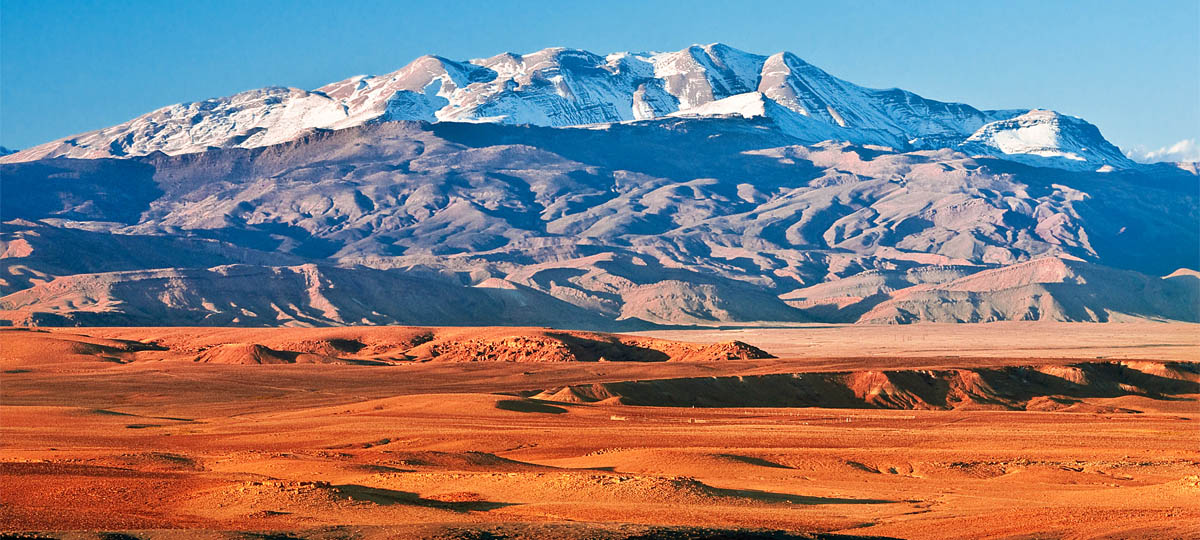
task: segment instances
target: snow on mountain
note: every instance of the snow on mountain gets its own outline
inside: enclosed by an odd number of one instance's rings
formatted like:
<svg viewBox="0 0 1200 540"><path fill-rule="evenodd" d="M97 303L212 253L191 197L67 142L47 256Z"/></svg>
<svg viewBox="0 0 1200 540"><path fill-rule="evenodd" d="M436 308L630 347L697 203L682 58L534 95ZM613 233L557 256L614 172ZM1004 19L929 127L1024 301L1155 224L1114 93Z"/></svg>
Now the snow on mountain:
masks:
<svg viewBox="0 0 1200 540"><path fill-rule="evenodd" d="M1116 147L1104 139L1097 128L1081 119L1046 110L1033 110L1014 118L992 122L982 127L968 138L961 146L965 150L981 154L996 155L1035 165L1047 165L1082 170L1093 170L1105 166L1124 168L1133 166L1133 162Z"/></svg>
<svg viewBox="0 0 1200 540"><path fill-rule="evenodd" d="M705 116L737 115L765 117L784 133L805 144L830 139L909 150L953 148L965 142L971 152L1019 160L1031 155L1037 164L1081 169L1132 166L1090 123L1044 111L980 111L968 105L933 101L901 89L869 89L841 80L787 52L764 56L744 52L722 44L710 44L667 53L615 53L604 56L581 50L550 48L524 55L510 53L464 62L423 55L398 71L378 76L357 76L310 91L290 88L266 88L203 101L169 106L112 127L64 138L0 158L5 163L56 157L89 158L201 152L212 147L260 147L296 139L314 130L334 130L382 121L479 122L560 127L648 120L672 115Z"/></svg>
<svg viewBox="0 0 1200 540"><path fill-rule="evenodd" d="M673 116L715 116L736 115L745 118L750 118L767 116L766 105L767 98L762 94L757 92L748 92L708 102L701 105L670 114Z"/></svg>
<svg viewBox="0 0 1200 540"><path fill-rule="evenodd" d="M778 103L759 92L748 92L713 101L685 110L673 113L668 116L685 118L708 117L721 117L764 118L769 119L776 129L802 143L812 144L830 140L853 141L869 144L878 140L878 137L865 136L861 131L845 128L827 123L799 113Z"/></svg>

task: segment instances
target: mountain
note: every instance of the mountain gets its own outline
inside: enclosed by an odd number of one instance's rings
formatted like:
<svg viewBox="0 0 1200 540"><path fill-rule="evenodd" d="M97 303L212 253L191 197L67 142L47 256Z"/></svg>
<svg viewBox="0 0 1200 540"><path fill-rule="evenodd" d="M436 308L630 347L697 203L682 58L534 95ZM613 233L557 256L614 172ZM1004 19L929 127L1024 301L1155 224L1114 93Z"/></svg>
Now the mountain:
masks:
<svg viewBox="0 0 1200 540"><path fill-rule="evenodd" d="M1162 279L1061 258L1044 258L1006 267L984 271L946 282L918 285L892 292L887 299L860 317L859 321L898 323L923 321L986 322L1005 320L1051 320L1072 322L1089 321L1131 320L1155 316L1172 319L1197 321L1196 312L1200 302L1200 278L1189 272Z"/></svg>
<svg viewBox="0 0 1200 540"><path fill-rule="evenodd" d="M378 76L357 76L312 90L273 87L247 91L227 97L165 107L119 125L50 142L0 158L9 163L58 157L91 158L197 153L213 148L255 148L296 140L316 130L335 130L387 121L474 122L561 127L650 121L670 116L713 117L730 115L759 118L796 143L811 144L828 140L884 146L900 151L950 148L1075 170L1131 167L1135 165L1084 120L1039 110L978 110L968 105L935 101L901 89L871 90L840 79L788 52L765 56L744 52L720 43L663 53L616 53L601 55L576 49L551 48L524 55L507 53L484 59L457 61L435 56L420 57L398 71Z"/></svg>
<svg viewBox="0 0 1200 540"><path fill-rule="evenodd" d="M8 320L27 325L110 325L155 326L163 324L190 326L314 326L360 324L387 325L407 324L468 325L492 318L516 325L558 320L569 321L576 327L600 327L605 319L550 296L518 286L491 286L461 287L441 281L364 268L328 268L310 264L291 267L229 265L203 269L161 269L74 275L56 278L0 299L0 311ZM386 306L366 299L387 297Z"/></svg>
<svg viewBox="0 0 1200 540"><path fill-rule="evenodd" d="M488 123L396 121L318 132L269 146L95 159L60 158L0 164L1 319L18 324L154 325L509 324L611 329L684 324L839 322L891 323L1025 319L1108 321L1139 319L1200 321L1192 275L1200 260L1200 182L1193 172L1168 164L1098 172L1069 170L943 149L906 151L841 142L800 143L761 114L671 115L635 122L560 128ZM774 106L754 94L718 105L738 112Z"/></svg>
<svg viewBox="0 0 1200 540"><path fill-rule="evenodd" d="M1097 163L1106 164L1099 170L1108 170L1115 166L1128 167L1129 163L1120 149L1107 142L1096 127L1080 119L1045 110L1033 110L1018 116L985 124L958 147L971 153L994 155L1021 162L1036 165L1084 170L1092 169Z"/></svg>

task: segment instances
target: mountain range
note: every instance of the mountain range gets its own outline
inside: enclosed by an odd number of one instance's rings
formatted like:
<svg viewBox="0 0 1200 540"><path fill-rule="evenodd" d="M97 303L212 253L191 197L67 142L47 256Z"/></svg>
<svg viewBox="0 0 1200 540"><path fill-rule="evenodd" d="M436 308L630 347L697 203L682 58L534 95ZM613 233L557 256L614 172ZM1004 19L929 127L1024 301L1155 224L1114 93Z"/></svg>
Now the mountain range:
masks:
<svg viewBox="0 0 1200 540"><path fill-rule="evenodd" d="M1057 166L1083 170L1107 166L1128 168L1132 163L1088 122L1046 110L978 110L966 104L937 102L900 89L869 89L841 80L789 53L757 56L719 43L665 53L615 53L603 56L580 50L553 47L526 55L506 54L463 62L424 55L397 71L379 76L356 76L309 91L293 88L264 88L215 99L166 107L113 127L65 138L19 152L5 160L11 162L58 157L89 158L201 152L213 147L261 147L292 140L311 130L344 128L385 121L478 122L556 127L611 124L675 116L736 116L769 118L776 128L805 144L831 140L886 146L900 151L963 147L974 153L1050 162Z"/></svg>
<svg viewBox="0 0 1200 540"><path fill-rule="evenodd" d="M162 108L117 126L69 137L0 157L3 264L0 318L15 324L327 325L332 324L534 324L609 329L670 325L782 322L894 323L1028 319L1107 321L1139 319L1200 320L1200 184L1195 163L1135 165L1085 120L1042 109L987 110L927 99L907 91L866 89L835 77L787 52L762 57L715 43L674 52L597 54L560 48L460 62L427 55L388 75L354 77L313 90L270 88Z"/></svg>

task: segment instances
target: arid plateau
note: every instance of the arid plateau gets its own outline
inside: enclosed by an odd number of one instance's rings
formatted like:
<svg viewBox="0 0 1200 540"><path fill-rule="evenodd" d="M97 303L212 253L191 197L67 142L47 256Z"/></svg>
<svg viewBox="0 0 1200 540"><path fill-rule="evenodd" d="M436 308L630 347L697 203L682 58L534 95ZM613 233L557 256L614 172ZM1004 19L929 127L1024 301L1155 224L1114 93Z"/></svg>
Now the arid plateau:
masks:
<svg viewBox="0 0 1200 540"><path fill-rule="evenodd" d="M0 532L55 538L1192 538L1200 536L1200 365L1200 331L1186 323L998 323L985 325L808 326L606 334L533 328L77 328L0 330Z"/></svg>

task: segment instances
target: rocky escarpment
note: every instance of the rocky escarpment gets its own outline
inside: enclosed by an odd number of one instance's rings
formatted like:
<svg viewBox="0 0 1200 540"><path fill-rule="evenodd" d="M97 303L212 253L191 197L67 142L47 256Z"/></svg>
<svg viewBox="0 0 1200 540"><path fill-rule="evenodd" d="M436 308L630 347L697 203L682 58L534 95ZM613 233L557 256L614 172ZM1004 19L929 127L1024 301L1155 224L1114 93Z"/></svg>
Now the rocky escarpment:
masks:
<svg viewBox="0 0 1200 540"><path fill-rule="evenodd" d="M769 353L743 342L733 341L710 344L699 344L615 334L533 328L499 328L353 327L315 330L299 329L240 330L236 329L165 329L150 343L128 340L99 339L77 334L16 329L0 330L4 353L0 358L0 365L16 367L97 362L125 364L138 361L177 360L206 364L337 364L382 365L417 362L512 362L537 363L582 362L706 362L774 358Z"/></svg>
<svg viewBox="0 0 1200 540"><path fill-rule="evenodd" d="M1116 399L1132 397L1167 400L1200 394L1200 363L1126 361L963 369L859 371L776 374L751 376L689 378L633 381L572 385L526 393L531 397L545 401L573 403L605 403L647 406L693 407L808 407L909 409L968 409L1096 411L1131 412ZM1107 405L1096 402L1107 399L1113 402Z"/></svg>

